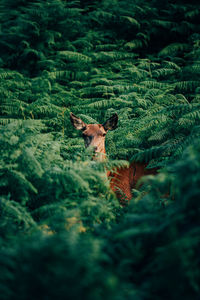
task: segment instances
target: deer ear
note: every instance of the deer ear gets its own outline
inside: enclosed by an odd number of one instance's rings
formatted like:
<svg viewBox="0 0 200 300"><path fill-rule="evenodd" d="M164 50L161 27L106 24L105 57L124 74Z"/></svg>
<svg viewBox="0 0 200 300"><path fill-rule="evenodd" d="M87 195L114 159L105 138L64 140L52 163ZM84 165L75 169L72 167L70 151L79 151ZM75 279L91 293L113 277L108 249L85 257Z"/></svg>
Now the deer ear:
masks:
<svg viewBox="0 0 200 300"><path fill-rule="evenodd" d="M78 130L82 130L86 128L86 125L80 118L76 117L71 111L70 115L70 119L73 126Z"/></svg>
<svg viewBox="0 0 200 300"><path fill-rule="evenodd" d="M103 126L106 131L109 130L113 130L117 128L118 118L118 116L116 112L115 114L114 114L106 121L105 122L103 125Z"/></svg>

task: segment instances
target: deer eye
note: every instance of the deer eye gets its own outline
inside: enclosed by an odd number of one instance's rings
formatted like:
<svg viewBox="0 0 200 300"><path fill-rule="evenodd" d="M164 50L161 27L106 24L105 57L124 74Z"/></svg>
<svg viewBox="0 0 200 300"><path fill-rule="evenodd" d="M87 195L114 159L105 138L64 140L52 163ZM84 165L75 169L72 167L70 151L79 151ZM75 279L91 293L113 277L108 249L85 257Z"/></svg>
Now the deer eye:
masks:
<svg viewBox="0 0 200 300"><path fill-rule="evenodd" d="M106 135L106 133L103 133L103 137L107 136Z"/></svg>

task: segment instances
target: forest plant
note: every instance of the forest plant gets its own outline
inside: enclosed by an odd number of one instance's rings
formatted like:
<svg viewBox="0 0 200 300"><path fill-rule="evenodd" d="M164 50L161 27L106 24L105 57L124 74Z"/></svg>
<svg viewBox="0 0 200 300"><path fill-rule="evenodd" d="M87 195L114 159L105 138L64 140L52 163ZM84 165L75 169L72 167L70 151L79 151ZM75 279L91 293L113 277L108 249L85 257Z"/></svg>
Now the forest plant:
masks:
<svg viewBox="0 0 200 300"><path fill-rule="evenodd" d="M63 1L59 0L43 1L2 0L0 5L1 15L0 50L0 147L1 151L0 178L1 193L0 206L1 258L0 291L2 299L22 299L44 297L51 299L58 297L100 299L107 297L111 299L180 299L199 299L199 229L198 201L199 195L199 82L199 5L194 1L129 1ZM112 169L122 163L118 159L148 162L148 168L158 167L162 169L157 177L148 177L140 190L134 190L132 203L122 210L110 189L105 173L105 167ZM114 132L107 133L106 148L108 160L105 164L91 161L91 154L84 152L83 142L78 132L74 131L69 120L70 111L80 116L84 122L101 123L115 113L119 114L119 126Z"/></svg>

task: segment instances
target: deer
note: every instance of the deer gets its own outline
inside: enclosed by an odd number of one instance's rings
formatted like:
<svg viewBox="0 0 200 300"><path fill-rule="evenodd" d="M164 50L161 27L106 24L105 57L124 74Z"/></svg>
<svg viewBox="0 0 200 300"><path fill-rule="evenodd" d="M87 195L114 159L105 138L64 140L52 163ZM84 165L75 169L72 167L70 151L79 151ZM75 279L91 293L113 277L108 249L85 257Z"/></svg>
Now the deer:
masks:
<svg viewBox="0 0 200 300"><path fill-rule="evenodd" d="M110 181L110 187L116 195L122 205L124 205L130 201L133 197L132 193L132 189L135 188L138 182L143 176L148 175L154 175L157 173L157 169L146 169L147 164L132 161L129 165L129 167L124 167L118 168L112 171L107 171L107 176ZM107 132L113 130L117 128L118 120L118 115L115 113L102 124L87 124L78 117L71 112L70 117L71 122L75 129L80 130L82 134L86 148L93 147L95 155L94 159L105 160L106 158L105 140Z"/></svg>

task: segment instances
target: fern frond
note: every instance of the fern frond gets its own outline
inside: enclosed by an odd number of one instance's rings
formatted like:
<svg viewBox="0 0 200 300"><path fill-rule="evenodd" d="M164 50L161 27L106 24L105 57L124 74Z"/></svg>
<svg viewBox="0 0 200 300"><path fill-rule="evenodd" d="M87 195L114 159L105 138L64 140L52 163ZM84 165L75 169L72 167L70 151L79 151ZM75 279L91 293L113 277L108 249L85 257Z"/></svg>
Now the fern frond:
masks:
<svg viewBox="0 0 200 300"><path fill-rule="evenodd" d="M185 16L187 19L191 19L195 18L199 16L199 9L197 8L186 12L185 15Z"/></svg>
<svg viewBox="0 0 200 300"><path fill-rule="evenodd" d="M177 52L183 52L183 51L185 52L189 50L189 48L188 44L180 43L173 43L167 46L163 49L160 51L158 55L161 57L166 56L175 56L179 53Z"/></svg>
<svg viewBox="0 0 200 300"><path fill-rule="evenodd" d="M21 56L22 60L36 60L41 58L42 53L34 49L28 48L27 49L26 48Z"/></svg>
<svg viewBox="0 0 200 300"><path fill-rule="evenodd" d="M200 103L200 95L195 95L195 96L191 102L192 104L195 103Z"/></svg>
<svg viewBox="0 0 200 300"><path fill-rule="evenodd" d="M196 88L200 87L200 81L196 81L193 80L189 81L184 81L176 82L174 85L175 90L181 92L191 92L195 90Z"/></svg>
<svg viewBox="0 0 200 300"><path fill-rule="evenodd" d="M95 119L87 115L82 114L78 115L87 123L94 123L94 124L99 122Z"/></svg>
<svg viewBox="0 0 200 300"><path fill-rule="evenodd" d="M170 129L167 127L162 129L162 126L161 129L158 131L157 131L147 139L149 140L147 141L156 143L160 142L164 142L167 138L169 135L170 137Z"/></svg>
<svg viewBox="0 0 200 300"><path fill-rule="evenodd" d="M105 77L104 79L103 77L97 78L93 77L90 81L90 83L92 86L101 85L105 85L112 86L114 83L114 81Z"/></svg>
<svg viewBox="0 0 200 300"><path fill-rule="evenodd" d="M195 30L195 24L193 24L189 22L188 22L185 20L183 20L183 21L172 28L171 31L177 33L181 35L188 34L190 32Z"/></svg>
<svg viewBox="0 0 200 300"><path fill-rule="evenodd" d="M36 229L37 226L33 219L25 207L24 207L15 201L12 200L7 197L3 196L5 197L0 197L0 208L1 214L0 212L1 218L1 232L2 234L4 230L4 235L9 234L9 232L13 232L13 234L18 234L19 231L26 232L27 232L32 229Z"/></svg>
<svg viewBox="0 0 200 300"><path fill-rule="evenodd" d="M16 122L17 120L13 118L5 118L1 117L0 120L0 125L4 126L7 125L12 122Z"/></svg>
<svg viewBox="0 0 200 300"><path fill-rule="evenodd" d="M163 65L166 67L177 70L177 71L181 71L181 67L178 66L175 62L169 61L163 61Z"/></svg>
<svg viewBox="0 0 200 300"><path fill-rule="evenodd" d="M199 142L200 137L200 133L198 132L192 132L189 136L185 138L185 140L178 144L175 150L173 155L176 159L181 156L186 148L190 145L195 144L198 140Z"/></svg>
<svg viewBox="0 0 200 300"><path fill-rule="evenodd" d="M136 28L138 29L140 28L140 24L135 18L128 16L120 16L120 20L122 23L127 22L131 25L132 25Z"/></svg>
<svg viewBox="0 0 200 300"><path fill-rule="evenodd" d="M184 125L186 126L186 129L188 124L188 127L190 123L190 126L195 124L195 122L200 120L200 111L196 110L197 111L193 111L189 113L184 114L183 117L181 117L178 121L181 126Z"/></svg>
<svg viewBox="0 0 200 300"><path fill-rule="evenodd" d="M153 104L155 101L155 97L160 94L160 90L158 89L150 89L145 93L144 97L147 101L151 101Z"/></svg>
<svg viewBox="0 0 200 300"><path fill-rule="evenodd" d="M37 194L39 192L38 191L29 180L25 177L23 173L20 172L15 170L11 170L7 169L8 170L1 170L1 178L2 176L2 175L6 176L7 180L7 185L10 187L12 187L11 190L12 195L16 194L16 196L14 197L18 198L18 202L19 200L23 206L25 205L29 198L29 193Z"/></svg>
<svg viewBox="0 0 200 300"><path fill-rule="evenodd" d="M110 62L123 59L134 58L137 56L136 54L123 52L118 51L114 51L104 52L103 51L93 54L92 55L92 59L93 57L94 61L100 62L101 61L106 62Z"/></svg>
<svg viewBox="0 0 200 300"><path fill-rule="evenodd" d="M93 47L92 43L90 43L85 37L83 38L79 38L72 42L72 45L76 47L78 50L79 48L79 52L81 50L85 50L89 51L92 50Z"/></svg>
<svg viewBox="0 0 200 300"><path fill-rule="evenodd" d="M92 12L90 15L92 19L96 22L100 24L102 24L102 22L112 22L117 20L118 18L115 14L105 11L101 10L97 10L97 11Z"/></svg>
<svg viewBox="0 0 200 300"><path fill-rule="evenodd" d="M178 102L182 103L189 104L189 102L186 97L182 94L176 94L176 99L177 97Z"/></svg>
<svg viewBox="0 0 200 300"><path fill-rule="evenodd" d="M156 77L166 77L170 75L176 74L177 72L177 70L175 69L163 68L162 68L152 71L152 75Z"/></svg>
<svg viewBox="0 0 200 300"><path fill-rule="evenodd" d="M170 105L159 112L161 113L166 114L173 117L174 116L182 115L186 113L191 111L195 106L194 105L188 104L180 104L176 105ZM198 105L196 106L197 108L198 106Z"/></svg>
<svg viewBox="0 0 200 300"><path fill-rule="evenodd" d="M8 116L13 117L19 116L25 119L26 117L26 112L25 110L29 107L28 104L22 101L15 99L12 100L14 101L2 101L2 105L1 103L0 108L1 114Z"/></svg>
<svg viewBox="0 0 200 300"><path fill-rule="evenodd" d="M193 75L200 75L200 65L198 62L185 68L184 69L185 72L188 72L192 74Z"/></svg>
<svg viewBox="0 0 200 300"><path fill-rule="evenodd" d="M135 84L134 82L132 90L135 92L141 93L145 93L148 92L149 88L145 86L141 85L140 86L141 82L140 84Z"/></svg>
<svg viewBox="0 0 200 300"><path fill-rule="evenodd" d="M138 67L144 69L148 70L149 71L159 67L160 65L160 63L151 61L152 60L146 59L138 59L136 64L137 64Z"/></svg>
<svg viewBox="0 0 200 300"><path fill-rule="evenodd" d="M149 76L149 72L145 70L140 69L135 66L132 67L128 68L127 68L122 71L125 76L129 78L130 76L133 80L137 80L144 79L144 78Z"/></svg>
<svg viewBox="0 0 200 300"><path fill-rule="evenodd" d="M24 76L23 78L23 75L18 72L14 71L7 70L7 72L5 69L1 69L0 72L0 79L9 79L13 78L13 79L15 78L19 80L23 80Z"/></svg>
<svg viewBox="0 0 200 300"><path fill-rule="evenodd" d="M163 153L166 149L166 147L164 146L161 146L157 147L153 147L150 149L145 150L135 154L132 156L131 161L142 162L148 163L149 162L153 159L161 157Z"/></svg>
<svg viewBox="0 0 200 300"><path fill-rule="evenodd" d="M124 45L125 49L131 50L138 49L142 48L144 45L144 41L140 39L136 39L132 40L133 41L127 43Z"/></svg>
<svg viewBox="0 0 200 300"><path fill-rule="evenodd" d="M62 108L59 107L51 103L48 103L50 102L45 100L47 99L40 99L34 102L35 103L30 104L27 110L28 112L32 112L32 113L35 117L50 116L52 117L57 115L58 114L62 113Z"/></svg>
<svg viewBox="0 0 200 300"><path fill-rule="evenodd" d="M101 109L115 106L115 100L109 99L111 100L104 100L96 101L87 105L87 107L92 108Z"/></svg>
<svg viewBox="0 0 200 300"><path fill-rule="evenodd" d="M48 78L51 79L56 80L54 79L61 80L65 79L70 80L86 80L88 78L89 74L89 72L85 71L86 72L80 71L56 71L52 72L48 72Z"/></svg>
<svg viewBox="0 0 200 300"><path fill-rule="evenodd" d="M144 41L144 44L147 45L147 41L148 43L150 41L150 37L149 33L139 32L136 34L136 37Z"/></svg>
<svg viewBox="0 0 200 300"><path fill-rule="evenodd" d="M88 87L81 89L80 94L81 92L81 96L85 97L89 97L102 96L100 95L105 96L109 96L114 95L114 91L112 86L100 85L98 86L92 87Z"/></svg>
<svg viewBox="0 0 200 300"><path fill-rule="evenodd" d="M110 51L117 50L119 46L115 44L99 44L101 45L96 45L95 48L97 51L104 52Z"/></svg>
<svg viewBox="0 0 200 300"><path fill-rule="evenodd" d="M153 24L157 26L161 27L165 29L169 29L173 28L173 27L175 23L171 21L157 19L153 19L152 21L152 25Z"/></svg>
<svg viewBox="0 0 200 300"><path fill-rule="evenodd" d="M89 63L93 60L90 57L85 55L81 53L70 51L64 50L66 51L58 51L57 54L58 55L62 58L68 61L73 62L73 61L78 62Z"/></svg>
<svg viewBox="0 0 200 300"><path fill-rule="evenodd" d="M140 85L143 85L148 88L153 89L151 88L156 89L172 89L172 86L170 84L161 82L154 81L150 81L150 80L148 81L144 81L140 82Z"/></svg>

